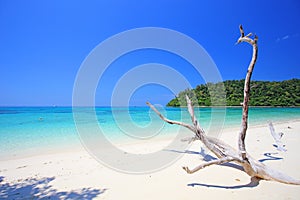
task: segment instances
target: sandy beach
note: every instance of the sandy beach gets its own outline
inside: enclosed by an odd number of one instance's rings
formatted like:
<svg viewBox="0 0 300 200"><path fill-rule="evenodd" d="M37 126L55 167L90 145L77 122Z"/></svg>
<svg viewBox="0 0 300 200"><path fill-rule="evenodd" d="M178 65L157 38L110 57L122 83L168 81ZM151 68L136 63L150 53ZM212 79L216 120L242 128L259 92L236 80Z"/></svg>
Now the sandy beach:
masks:
<svg viewBox="0 0 300 200"><path fill-rule="evenodd" d="M118 172L104 166L98 162L82 148L69 149L64 152L56 153L43 153L30 157L4 160L0 160L0 198L19 199L45 198L56 199L177 199L246 199L300 199L300 186L289 185L268 181L251 181L249 176L234 165L222 165L211 166L193 174L188 174L180 167L187 166L192 168L204 162L203 157L199 152L202 145L196 140L176 163L162 170L149 174L135 175ZM299 153L300 131L300 120L281 123L274 123L276 131L285 132L282 141L287 147L287 152L279 152L272 145L274 141L267 126L248 127L247 148L250 154L264 163L295 178L300 180L300 157ZM221 135L222 139L236 148L237 136L239 127L224 130ZM135 148L143 149L146 145L140 144L135 144ZM154 148L156 143L152 143Z"/></svg>

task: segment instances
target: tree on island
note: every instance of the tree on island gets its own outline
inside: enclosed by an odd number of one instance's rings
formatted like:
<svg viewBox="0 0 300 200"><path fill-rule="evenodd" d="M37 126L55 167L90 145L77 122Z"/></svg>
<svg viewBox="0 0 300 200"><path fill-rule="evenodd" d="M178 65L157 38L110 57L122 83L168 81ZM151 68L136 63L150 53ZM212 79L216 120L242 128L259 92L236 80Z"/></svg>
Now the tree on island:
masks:
<svg viewBox="0 0 300 200"><path fill-rule="evenodd" d="M167 104L168 107L173 107L186 106L185 95L189 95L189 93L193 93L196 97L195 99L191 99L193 103L195 103L199 106L212 106L212 101L214 106L222 106L226 104L228 106L240 106L241 102L243 102L243 95L244 79L241 80L227 80L222 82L216 83L210 83L197 85L195 89L181 91L175 98L170 100ZM300 106L300 79L293 78L295 79L280 81L255 81L251 80L250 86L251 86L249 106L262 106L285 107ZM218 88L220 88L219 84L223 84L225 88L225 92L224 97L226 94L226 103L223 98L219 98L220 94L216 92L210 92L213 91L217 91ZM218 98L222 100L221 102L216 101Z"/></svg>
<svg viewBox="0 0 300 200"><path fill-rule="evenodd" d="M244 96L242 105L243 109L241 129L239 133L238 146L238 151L229 145L222 141L216 138L208 136L205 132L200 126L194 114L194 110L191 99L186 95L186 100L189 114L190 114L193 125L188 124L181 122L168 119L163 116L151 103L147 102L151 109L156 112L161 119L168 123L173 124L179 125L189 129L195 134L194 139L200 140L208 149L218 157L218 159L207 162L198 166L193 169L189 169L188 167L182 167L186 172L190 174L194 173L208 166L216 164L222 164L230 162L234 162L242 166L244 170L249 176L253 178L267 180L271 180L283 183L289 184L300 185L300 181L286 175L280 172L274 170L250 156L246 150L245 141L248 124L248 114L250 91L250 81L253 69L257 59L258 46L257 45L258 38L255 35L253 39L251 33L245 35L242 27L240 24L240 31L241 35L236 43L246 42L252 45L253 51L252 58L250 63L248 69L244 84Z"/></svg>

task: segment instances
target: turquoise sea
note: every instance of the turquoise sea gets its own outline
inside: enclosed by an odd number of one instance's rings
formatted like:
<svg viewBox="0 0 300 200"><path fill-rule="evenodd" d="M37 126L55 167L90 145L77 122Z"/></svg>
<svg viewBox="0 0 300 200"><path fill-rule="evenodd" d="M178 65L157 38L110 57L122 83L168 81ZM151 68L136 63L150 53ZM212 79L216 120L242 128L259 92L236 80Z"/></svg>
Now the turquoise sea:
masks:
<svg viewBox="0 0 300 200"><path fill-rule="evenodd" d="M128 108L122 107L113 108L107 107L96 107L94 113L92 109L86 108L80 108L76 109L77 116L80 116L75 123L72 107L0 107L0 160L13 157L36 154L42 151L62 150L80 145L80 138L77 132L76 124L82 126L91 128L89 134L93 138L93 118L95 118L103 133L112 140L117 140L132 136L138 139L145 139L162 135L175 134L177 126L163 123L156 114L147 107L132 107ZM208 129L212 124L222 128L239 127L241 120L242 109L238 107L236 108L198 108L196 113L204 129ZM250 108L249 115L249 126L253 126L266 124L270 121L276 122L281 121L296 120L300 120L300 108ZM170 119L183 121L189 123L190 118L185 108L160 108L160 111Z"/></svg>

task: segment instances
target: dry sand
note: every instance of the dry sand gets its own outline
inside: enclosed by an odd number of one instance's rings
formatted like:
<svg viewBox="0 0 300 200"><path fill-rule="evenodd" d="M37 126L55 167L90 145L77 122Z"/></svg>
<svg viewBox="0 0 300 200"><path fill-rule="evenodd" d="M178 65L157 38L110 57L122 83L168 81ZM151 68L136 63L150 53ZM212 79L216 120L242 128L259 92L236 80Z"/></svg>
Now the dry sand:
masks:
<svg viewBox="0 0 300 200"><path fill-rule="evenodd" d="M77 149L60 153L42 154L30 157L6 160L0 161L0 198L21 199L43 198L58 199L169 199L175 200L180 199L283 199L300 199L300 186L288 185L269 181L251 182L250 177L233 165L222 166L218 165L205 168L194 174L186 174L181 167L188 166L192 168L203 162L203 156L197 153L200 149L200 142L194 142L187 152L174 164L164 169L154 173L139 175L126 174L115 171L102 165L94 159L84 149ZM248 152L254 157L261 160L266 164L295 178L300 180L300 121L294 121L286 123L274 123L276 131L281 131L285 133L282 140L286 144L287 152L279 152L272 146L273 140L267 126L249 127L246 140ZM223 131L221 138L236 148L238 128ZM144 144L140 144L139 149L144 148Z"/></svg>

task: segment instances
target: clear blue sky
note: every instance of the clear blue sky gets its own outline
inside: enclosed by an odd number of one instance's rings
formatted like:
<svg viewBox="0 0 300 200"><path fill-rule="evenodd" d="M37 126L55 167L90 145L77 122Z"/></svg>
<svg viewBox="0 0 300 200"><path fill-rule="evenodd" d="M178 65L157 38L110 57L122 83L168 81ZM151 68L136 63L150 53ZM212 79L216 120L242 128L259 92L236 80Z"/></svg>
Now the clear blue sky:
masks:
<svg viewBox="0 0 300 200"><path fill-rule="evenodd" d="M254 80L282 80L300 77L300 4L298 0L270 1L255 0L251 1L202 1L194 0L186 1L180 0L132 1L128 0L86 1L63 1L57 0L31 1L0 0L0 106L31 106L54 105L63 106L72 104L72 91L77 72L81 64L91 50L104 40L113 35L126 30L141 27L162 27L172 29L183 33L194 39L205 48L216 64L224 80L244 78L249 60L251 56L251 48L248 44L234 45L239 35L238 24L243 24L246 32L255 32L259 38L259 57L253 76ZM130 105L144 105L145 101L149 100L153 103L164 104L173 96L168 90L157 87L145 86L130 98ZM139 64L154 62L172 65L175 61L168 63L169 57L157 52L150 52L148 56L138 53L134 56L142 56L132 59L141 61L133 64L127 57L127 70ZM110 94L116 78L109 79L101 86L105 92L95 96L97 105L109 105L110 99ZM184 72L193 87L204 82L193 76L194 72L187 67ZM114 72L125 73L121 60L119 65L115 64Z"/></svg>

